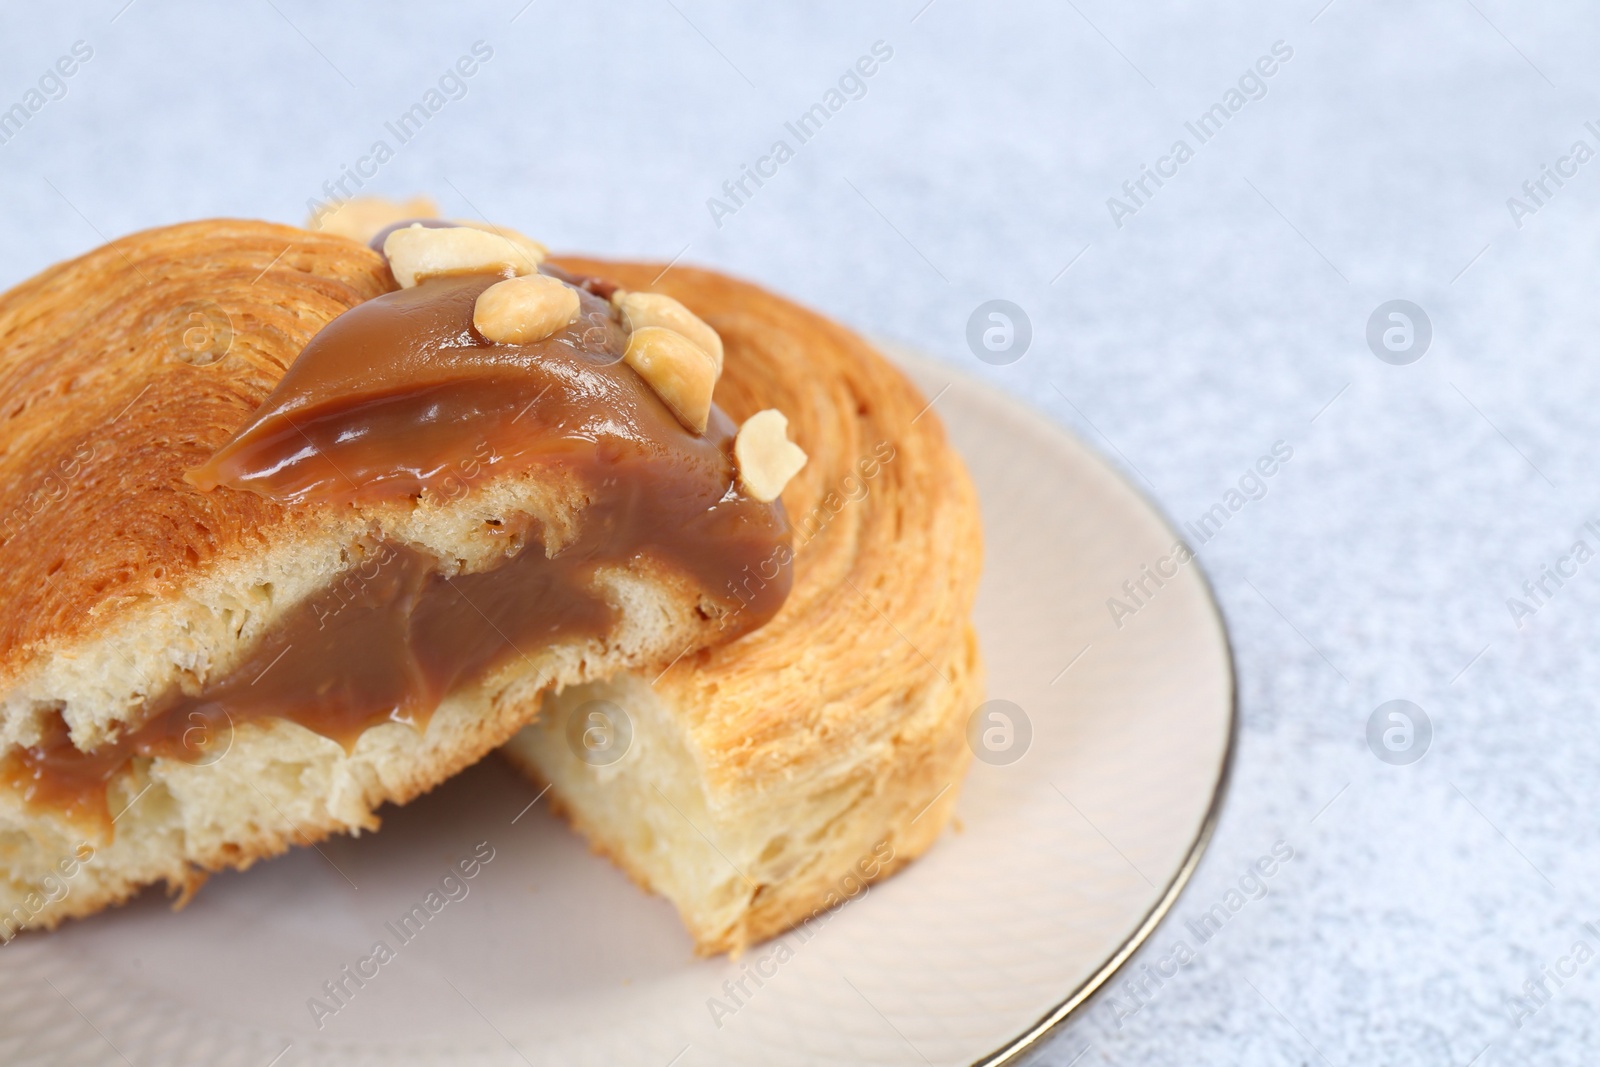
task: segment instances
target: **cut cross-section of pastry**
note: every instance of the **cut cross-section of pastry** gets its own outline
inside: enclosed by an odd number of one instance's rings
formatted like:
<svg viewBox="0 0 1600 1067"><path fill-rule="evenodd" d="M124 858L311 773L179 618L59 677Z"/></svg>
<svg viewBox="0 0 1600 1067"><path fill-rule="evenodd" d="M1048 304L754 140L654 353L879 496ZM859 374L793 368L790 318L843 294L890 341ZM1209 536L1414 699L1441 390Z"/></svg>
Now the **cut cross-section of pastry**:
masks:
<svg viewBox="0 0 1600 1067"><path fill-rule="evenodd" d="M714 407L697 433L624 358L630 332L607 287L544 265L534 242L478 230L408 229L388 249L408 257L404 267L352 239L262 223L214 220L139 233L52 269L0 297L0 809L0 938L97 910L157 881L189 894L209 873L340 832L376 828L378 805L409 800L485 754L531 718L543 693L629 670L649 674L763 624L789 590L788 569L753 598L736 583L790 544L783 510L744 491L734 457L735 423ZM514 276L523 287L486 303L482 295Z"/></svg>
<svg viewBox="0 0 1600 1067"><path fill-rule="evenodd" d="M981 666L970 619L982 558L977 500L962 464L947 442L934 405L858 335L759 288L711 272L655 265L562 261L564 268L674 298L720 334L723 373L713 399L742 423L736 455L745 488L760 500L781 495L793 524L793 542L740 577L741 596L758 597L792 555L793 589L773 620L729 644L687 655L661 676L635 672L557 692L504 750L513 763L550 788L555 809L638 882L672 900L702 953L733 952L805 921L823 922L830 909L924 852L948 823L970 758L965 725L982 700ZM649 310L651 302L624 298L624 308Z"/></svg>

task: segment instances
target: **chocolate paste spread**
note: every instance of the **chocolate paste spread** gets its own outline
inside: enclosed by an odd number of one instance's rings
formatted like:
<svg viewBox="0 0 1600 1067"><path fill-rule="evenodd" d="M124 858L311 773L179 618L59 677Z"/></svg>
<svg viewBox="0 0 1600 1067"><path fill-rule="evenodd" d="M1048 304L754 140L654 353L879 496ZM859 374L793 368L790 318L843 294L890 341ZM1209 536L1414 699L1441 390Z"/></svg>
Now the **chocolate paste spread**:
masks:
<svg viewBox="0 0 1600 1067"><path fill-rule="evenodd" d="M251 491L279 500L331 506L423 495L454 496L503 473L540 472L574 480L588 496L573 540L550 557L526 517L507 516L490 528L508 544L505 560L486 572L452 573L427 551L390 541L374 541L330 588L293 608L237 667L192 693L173 691L153 699L143 724L85 754L71 744L58 714L39 745L7 755L0 776L28 800L110 833L106 784L136 757L168 757L203 763L223 758L236 728L255 719L285 718L350 747L368 727L391 720L422 728L443 697L558 639L606 636L618 614L593 576L601 566L637 564L686 579L700 592L704 612L722 618L724 640L760 626L778 610L789 591L789 529L781 508L742 495L731 457L734 424L714 407L704 436L688 431L621 357L627 338L601 283L545 270L581 288L578 321L541 342L520 346L489 343L472 329L473 302L497 275L437 277L356 306L317 334L245 427L189 479L200 487Z"/></svg>

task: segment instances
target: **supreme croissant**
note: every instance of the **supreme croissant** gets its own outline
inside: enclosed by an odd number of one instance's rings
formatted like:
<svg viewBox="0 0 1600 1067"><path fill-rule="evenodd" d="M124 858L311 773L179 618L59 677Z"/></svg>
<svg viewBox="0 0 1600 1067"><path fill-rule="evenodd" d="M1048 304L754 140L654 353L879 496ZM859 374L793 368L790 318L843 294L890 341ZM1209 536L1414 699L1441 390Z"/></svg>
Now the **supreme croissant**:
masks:
<svg viewBox="0 0 1600 1067"><path fill-rule="evenodd" d="M710 401L724 357L717 334L676 301L547 265L542 246L507 231L430 222L390 228L373 249L339 235L226 219L146 231L50 269L0 300L0 866L0 939L107 906L158 880L187 896L211 873L332 834L376 828L376 807L416 797L502 743L534 716L545 693L630 671L645 676L759 627L781 607L790 586L790 529L778 496L804 460L772 413L738 427ZM740 581L752 566L772 574L756 589Z"/></svg>

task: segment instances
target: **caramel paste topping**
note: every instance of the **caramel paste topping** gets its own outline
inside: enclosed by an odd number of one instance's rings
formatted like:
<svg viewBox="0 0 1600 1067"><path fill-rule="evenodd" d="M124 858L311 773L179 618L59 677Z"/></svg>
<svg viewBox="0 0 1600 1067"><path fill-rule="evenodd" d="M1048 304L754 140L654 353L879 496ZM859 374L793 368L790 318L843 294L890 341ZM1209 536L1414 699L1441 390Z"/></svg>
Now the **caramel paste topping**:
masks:
<svg viewBox="0 0 1600 1067"><path fill-rule="evenodd" d="M72 746L58 715L39 746L13 751L0 766L0 777L33 803L110 832L106 785L136 757L169 757L202 764L224 758L236 727L253 720L285 718L350 747L368 727L390 720L423 728L442 698L510 661L560 638L604 637L618 614L592 580L597 568L643 560L683 575L703 591L705 608L723 619L724 640L752 630L776 614L790 588L789 528L780 504L761 504L741 494L732 458L733 422L714 407L704 436L687 430L622 358L627 335L608 302L608 283L543 270L580 288L579 319L543 341L521 346L489 343L471 327L475 297L500 277L484 274L437 277L361 304L335 319L310 342L248 424L189 479L203 489L241 490L314 507L466 491L471 484L509 472L558 471L577 476L589 495L576 540L548 558L535 536L490 571L449 575L428 551L379 540L325 591L290 610L239 666L193 693L173 691L154 698L144 723L87 754ZM526 533L510 515L497 530L516 546Z"/></svg>

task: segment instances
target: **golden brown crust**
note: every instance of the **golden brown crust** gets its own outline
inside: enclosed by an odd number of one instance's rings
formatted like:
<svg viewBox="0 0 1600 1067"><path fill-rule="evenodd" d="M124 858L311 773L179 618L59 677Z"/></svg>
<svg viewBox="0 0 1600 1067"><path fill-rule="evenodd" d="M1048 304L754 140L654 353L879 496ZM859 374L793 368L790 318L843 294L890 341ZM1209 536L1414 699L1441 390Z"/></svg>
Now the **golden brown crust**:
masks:
<svg viewBox="0 0 1600 1067"><path fill-rule="evenodd" d="M297 518L275 503L244 493L202 493L184 482L181 475L225 441L267 394L309 338L347 308L394 287L382 257L347 239L261 222L214 219L137 233L55 267L0 296L0 625L0 679L14 673L33 653L78 638L144 598L159 597L221 556L269 542ZM222 350L227 358L202 363Z"/></svg>

